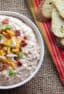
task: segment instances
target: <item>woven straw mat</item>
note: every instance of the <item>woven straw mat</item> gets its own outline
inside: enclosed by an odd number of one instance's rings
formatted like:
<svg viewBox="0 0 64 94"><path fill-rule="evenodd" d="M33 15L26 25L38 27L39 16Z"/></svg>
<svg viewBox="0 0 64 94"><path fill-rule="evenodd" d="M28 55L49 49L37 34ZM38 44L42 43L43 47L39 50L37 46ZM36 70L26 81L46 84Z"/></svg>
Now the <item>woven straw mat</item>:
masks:
<svg viewBox="0 0 64 94"><path fill-rule="evenodd" d="M29 82L23 86L12 90L3 90L5 91L0 90L0 94L64 94L64 89L63 85L62 85L57 72L55 65L54 65L50 55L46 46L45 44L45 52L44 63L41 67L39 71L35 77ZM0 10L15 11L23 14L30 18L32 20L33 20L32 16L29 11L26 5L26 4L25 0L0 0Z"/></svg>

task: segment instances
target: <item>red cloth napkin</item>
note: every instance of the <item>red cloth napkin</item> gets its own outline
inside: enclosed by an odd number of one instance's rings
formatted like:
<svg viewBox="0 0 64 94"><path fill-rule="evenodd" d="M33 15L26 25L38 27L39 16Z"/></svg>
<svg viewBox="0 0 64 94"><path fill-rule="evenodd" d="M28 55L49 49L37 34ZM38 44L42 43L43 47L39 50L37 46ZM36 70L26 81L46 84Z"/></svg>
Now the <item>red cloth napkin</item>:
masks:
<svg viewBox="0 0 64 94"><path fill-rule="evenodd" d="M56 45L55 39L53 35L51 33L50 28L51 24L50 26L50 21L48 22L39 22L37 19L37 15L36 14L41 0L26 0L26 1L31 12L33 16L35 22L39 28L41 33L42 33L42 34L47 45L52 58L57 69L61 80L64 85L64 53L63 49L62 49Z"/></svg>

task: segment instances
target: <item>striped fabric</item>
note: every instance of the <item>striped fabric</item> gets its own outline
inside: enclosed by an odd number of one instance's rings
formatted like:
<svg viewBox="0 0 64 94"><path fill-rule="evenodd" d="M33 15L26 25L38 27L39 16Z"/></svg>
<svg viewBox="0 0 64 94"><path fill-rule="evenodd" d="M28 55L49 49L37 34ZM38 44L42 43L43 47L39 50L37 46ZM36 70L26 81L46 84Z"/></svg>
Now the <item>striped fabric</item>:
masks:
<svg viewBox="0 0 64 94"><path fill-rule="evenodd" d="M62 82L63 84L64 82L64 53L63 49L62 49L56 45L54 36L52 34L50 30L50 25L51 27L50 23L51 24L50 20L49 22L39 22L37 19L37 11L41 0L26 0L28 5L28 7L30 10L33 16L35 22L40 30L41 34L42 32L42 36L43 36L48 48L52 58L57 69L59 73L60 78Z"/></svg>

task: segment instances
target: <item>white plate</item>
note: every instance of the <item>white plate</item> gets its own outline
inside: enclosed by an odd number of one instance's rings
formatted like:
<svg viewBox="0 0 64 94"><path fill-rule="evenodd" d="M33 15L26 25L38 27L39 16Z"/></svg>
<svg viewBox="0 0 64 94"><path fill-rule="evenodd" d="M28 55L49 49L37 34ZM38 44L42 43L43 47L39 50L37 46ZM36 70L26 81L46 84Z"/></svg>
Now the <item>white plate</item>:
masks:
<svg viewBox="0 0 64 94"><path fill-rule="evenodd" d="M44 56L44 43L41 35L40 32L36 26L30 19L23 15L15 12L7 11L0 11L0 14L4 15L13 16L19 18L21 20L22 20L31 27L34 31L39 42L40 48L41 46L40 56L40 60L35 70L29 77L17 84L6 86L0 86L0 89L10 89L15 88L21 86L25 84L33 78L40 68L43 62Z"/></svg>

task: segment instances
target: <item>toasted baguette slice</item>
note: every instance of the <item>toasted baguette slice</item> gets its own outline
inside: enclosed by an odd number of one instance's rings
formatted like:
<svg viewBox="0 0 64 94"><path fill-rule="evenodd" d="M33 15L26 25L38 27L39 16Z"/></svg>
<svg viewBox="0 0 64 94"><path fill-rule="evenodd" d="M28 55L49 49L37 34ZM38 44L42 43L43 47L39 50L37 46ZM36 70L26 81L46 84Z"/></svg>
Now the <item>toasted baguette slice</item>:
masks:
<svg viewBox="0 0 64 94"><path fill-rule="evenodd" d="M64 48L64 39L62 38L60 38L56 37L55 40L56 45L59 47Z"/></svg>
<svg viewBox="0 0 64 94"><path fill-rule="evenodd" d="M55 41L59 48L60 47L64 49L64 38L56 38Z"/></svg>
<svg viewBox="0 0 64 94"><path fill-rule="evenodd" d="M64 0L52 0L53 3L57 9L61 17L64 18Z"/></svg>
<svg viewBox="0 0 64 94"><path fill-rule="evenodd" d="M43 20L44 21L46 21L51 18L52 8L52 0L42 0L42 1L39 8L38 12L39 18Z"/></svg>
<svg viewBox="0 0 64 94"><path fill-rule="evenodd" d="M52 13L52 30L51 30L55 36L60 38L64 38L64 21L59 15L58 10L57 12L56 8L53 8Z"/></svg>
<svg viewBox="0 0 64 94"><path fill-rule="evenodd" d="M61 39L60 42L61 46L64 47L64 39Z"/></svg>

